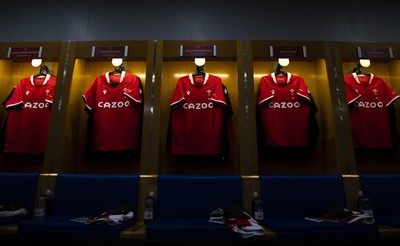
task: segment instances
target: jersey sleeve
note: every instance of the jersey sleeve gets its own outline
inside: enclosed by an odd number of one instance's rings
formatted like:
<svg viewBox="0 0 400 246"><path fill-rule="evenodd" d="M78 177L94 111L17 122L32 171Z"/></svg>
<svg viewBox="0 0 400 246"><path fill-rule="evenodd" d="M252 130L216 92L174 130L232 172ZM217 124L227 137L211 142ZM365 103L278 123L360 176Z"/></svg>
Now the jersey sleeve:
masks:
<svg viewBox="0 0 400 246"><path fill-rule="evenodd" d="M298 76L299 82L299 87L297 93L300 97L307 100L307 101L311 101L310 94L310 93L305 82L303 78L299 77Z"/></svg>
<svg viewBox="0 0 400 246"><path fill-rule="evenodd" d="M99 78L96 78L89 87L83 95L83 99L85 104L86 109L88 110L92 110L94 107L95 103L96 91L98 84Z"/></svg>
<svg viewBox="0 0 400 246"><path fill-rule="evenodd" d="M393 148L399 147L398 146L400 142L400 136L399 132L397 128L397 112L396 108L394 104L390 104L387 108L389 122L391 133L392 138L392 142Z"/></svg>
<svg viewBox="0 0 400 246"><path fill-rule="evenodd" d="M170 105L171 108L177 107L182 102L185 100L184 95L184 83L183 78L179 78L175 88L174 94L171 100Z"/></svg>
<svg viewBox="0 0 400 246"><path fill-rule="evenodd" d="M234 114L232 106L229 95L227 88L224 84L222 84L224 95L224 99L226 103L225 116L229 116L228 117L233 115Z"/></svg>
<svg viewBox="0 0 400 246"><path fill-rule="evenodd" d="M222 105L225 106L226 106L227 102L226 103L226 98L228 94L226 87L223 84L220 78L215 76L213 76L216 82L216 86L213 94L211 98L212 101ZM213 75L210 75L210 79L211 77Z"/></svg>
<svg viewBox="0 0 400 246"><path fill-rule="evenodd" d="M309 133L310 145L315 145L317 144L318 136L319 138L320 128L317 120L316 113L318 112L318 108L316 103L311 93L310 94L310 98L311 102L310 104L309 123Z"/></svg>
<svg viewBox="0 0 400 246"><path fill-rule="evenodd" d="M7 98L6 101L3 102L3 104L7 111L14 107L19 107L23 105L23 99L24 101L23 94L23 88L22 81L21 81L14 87L12 91Z"/></svg>
<svg viewBox="0 0 400 246"><path fill-rule="evenodd" d="M222 135L223 144L222 142L223 155L225 156L230 160L234 160L233 131L233 126L232 119L233 111L229 95L227 88L223 83L222 86L224 95L224 99L226 103L225 109L224 120Z"/></svg>
<svg viewBox="0 0 400 246"><path fill-rule="evenodd" d="M259 95L257 101L257 105L261 105L265 103L274 97L273 93L272 92L268 87L267 82L267 76L265 76L261 78L259 88Z"/></svg>
<svg viewBox="0 0 400 246"><path fill-rule="evenodd" d="M14 87L3 102L2 103L3 107L6 108L6 104L13 94L15 90L15 87Z"/></svg>
<svg viewBox="0 0 400 246"><path fill-rule="evenodd" d="M389 86L386 82L382 80L382 82L381 80L382 85L385 95L384 99L385 101L386 106L388 106L398 99L400 98L400 95Z"/></svg>
<svg viewBox="0 0 400 246"><path fill-rule="evenodd" d="M141 77L138 77L138 81L139 91L140 97L143 103L144 99L143 85L140 78Z"/></svg>
<svg viewBox="0 0 400 246"><path fill-rule="evenodd" d="M345 91L346 95L347 103L350 104L357 100L360 96L361 98L361 94L358 93L349 83L345 81L344 85L345 87Z"/></svg>
<svg viewBox="0 0 400 246"><path fill-rule="evenodd" d="M127 90L125 90L124 94L133 100L138 103L142 103L143 101L143 95L141 81L139 77L135 75L132 75L132 80L130 84L130 88Z"/></svg>

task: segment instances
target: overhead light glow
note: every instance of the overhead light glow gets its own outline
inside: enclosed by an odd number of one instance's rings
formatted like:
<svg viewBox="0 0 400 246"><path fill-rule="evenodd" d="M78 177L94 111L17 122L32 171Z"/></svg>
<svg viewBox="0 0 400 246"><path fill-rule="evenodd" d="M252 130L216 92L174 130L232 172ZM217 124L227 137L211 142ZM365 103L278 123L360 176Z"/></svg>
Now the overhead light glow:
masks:
<svg viewBox="0 0 400 246"><path fill-rule="evenodd" d="M195 58L194 63L195 61L196 66L203 66L205 63L205 58Z"/></svg>
<svg viewBox="0 0 400 246"><path fill-rule="evenodd" d="M33 67L39 67L41 65L42 61L42 59L32 59L31 63Z"/></svg>
<svg viewBox="0 0 400 246"><path fill-rule="evenodd" d="M278 61L279 64L284 67L289 65L289 58L279 58Z"/></svg>
<svg viewBox="0 0 400 246"><path fill-rule="evenodd" d="M370 65L370 59L360 59L359 62L360 60L360 65L363 67L369 67Z"/></svg>
<svg viewBox="0 0 400 246"><path fill-rule="evenodd" d="M113 58L112 61L113 66L117 67L122 65L123 61L123 59L121 58Z"/></svg>

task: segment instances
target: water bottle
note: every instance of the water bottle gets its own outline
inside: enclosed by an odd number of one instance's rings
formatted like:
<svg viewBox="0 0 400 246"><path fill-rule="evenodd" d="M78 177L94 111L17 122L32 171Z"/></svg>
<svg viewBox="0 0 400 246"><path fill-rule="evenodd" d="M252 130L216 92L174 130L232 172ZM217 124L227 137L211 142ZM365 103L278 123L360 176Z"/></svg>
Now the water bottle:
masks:
<svg viewBox="0 0 400 246"><path fill-rule="evenodd" d="M49 189L47 190L46 191L44 196L45 200L45 215L50 215L52 214L53 202L52 193Z"/></svg>
<svg viewBox="0 0 400 246"><path fill-rule="evenodd" d="M41 217L45 216L46 210L46 203L45 194L40 194L37 200L37 203L35 211L35 216L37 217Z"/></svg>
<svg viewBox="0 0 400 246"><path fill-rule="evenodd" d="M256 221L260 222L264 220L264 213L263 204L262 200L257 192L255 192L253 193L252 206L252 215L253 217Z"/></svg>
<svg viewBox="0 0 400 246"><path fill-rule="evenodd" d="M373 213L372 206L370 199L367 197L365 197L362 191L359 191L358 194L358 198L357 203L359 212L363 214L367 214L373 217Z"/></svg>
<svg viewBox="0 0 400 246"><path fill-rule="evenodd" d="M155 201L154 194L153 190L152 192L151 190L146 198L145 202L144 215L144 221L147 223L152 220L154 219Z"/></svg>

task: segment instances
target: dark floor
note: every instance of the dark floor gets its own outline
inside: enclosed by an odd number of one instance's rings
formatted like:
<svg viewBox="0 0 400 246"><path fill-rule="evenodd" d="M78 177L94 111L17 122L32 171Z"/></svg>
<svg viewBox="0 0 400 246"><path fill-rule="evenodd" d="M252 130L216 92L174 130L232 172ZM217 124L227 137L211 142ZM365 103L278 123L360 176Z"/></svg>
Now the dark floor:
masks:
<svg viewBox="0 0 400 246"><path fill-rule="evenodd" d="M290 241L284 240L259 240L245 239L237 241L193 241L153 241L137 239L133 240L126 240L122 239L116 240L87 240L65 239L49 239L17 238L8 237L4 238L0 238L0 246L24 246L49 245L60 246L56 244L76 246L84 245L87 246L101 246L122 245L139 246L168 245L186 245L190 246L205 245L227 245L231 246L240 245L275 245L279 246L288 245L299 245L299 244L311 246L321 246L325 245L340 246L340 244L349 243L358 245L362 243L370 245L389 246L396 246L400 245L400 238L387 238L363 240L329 240L331 241L319 240Z"/></svg>

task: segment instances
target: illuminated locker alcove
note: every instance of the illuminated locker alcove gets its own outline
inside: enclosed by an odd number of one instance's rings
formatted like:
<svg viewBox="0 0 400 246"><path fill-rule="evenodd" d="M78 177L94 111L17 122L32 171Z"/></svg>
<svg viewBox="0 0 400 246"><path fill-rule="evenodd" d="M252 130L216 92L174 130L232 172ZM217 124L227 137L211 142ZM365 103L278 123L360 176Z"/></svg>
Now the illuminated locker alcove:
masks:
<svg viewBox="0 0 400 246"><path fill-rule="evenodd" d="M239 144L238 133L240 130L238 123L238 118L242 116L239 110L238 79L240 72L238 71L237 42L229 40L225 41L190 41L166 40L161 42L158 46L159 51L160 77L160 81L156 84L154 97L160 102L155 103L155 112L159 112L159 120L154 122L159 125L159 139L156 139L154 143L156 149L158 148L159 157L152 169L154 173L175 174L240 174L239 153ZM205 58L204 72L220 77L222 83L227 89L233 114L230 118L231 124L231 140L224 140L229 146L224 154L188 155L172 154L170 150L169 133L171 106L170 106L178 80L182 77L196 72L197 66L195 63L195 58ZM187 47L201 50L211 48L211 53L183 55L182 54ZM194 126L192 131L197 131L202 129L196 130ZM213 128L208 130L217 130Z"/></svg>
<svg viewBox="0 0 400 246"><path fill-rule="evenodd" d="M372 74L374 78L379 78L396 93L400 95L400 48L398 44L394 43L344 42L337 42L337 46L340 53L340 61L338 61L338 65L341 69L338 74L342 80L346 76L355 77L351 75L359 69L359 73L358 77L360 81L364 78L369 80ZM356 124L351 126L350 120L346 122L346 126L350 129L347 137L347 141L349 161L354 165L357 173L396 173L400 172L400 151L398 135L400 127L399 118L399 113L400 101L397 97L389 106L385 106L388 111L388 116L389 122L388 126L393 134L391 138L393 145L390 147L379 148L374 146L368 147L360 147L355 145L353 141L355 137L351 131L352 127L357 128ZM369 62L368 66L362 66L360 59L367 59ZM376 128L372 129L371 132L377 131L377 133L381 131L380 126L376 124ZM350 108L346 101L343 102L346 107ZM375 84L375 79L370 82ZM376 92L378 96L383 94Z"/></svg>
<svg viewBox="0 0 400 246"><path fill-rule="evenodd" d="M51 158L53 141L52 134L56 128L55 120L58 113L57 109L59 94L62 86L59 82L59 65L63 58L64 48L64 44L60 42L10 42L10 43L0 43L0 69L1 73L0 80L1 87L0 96L2 103L6 103L16 87L23 80L29 83L47 83L51 77L52 82L51 92L43 92L49 95L46 100L52 101L50 116L34 118L32 116L15 121L11 120L9 122L15 126L24 128L27 130L19 131L17 139L26 139L24 143L20 141L16 142L15 137L11 137L5 140L5 131L2 132L2 144L6 143L16 147L8 148L3 148L0 157L0 170L8 172L51 172ZM4 131L11 111L14 116L20 112L22 107L29 107L25 105L16 110L12 109L8 111L3 104L0 110L0 121ZM45 102L34 102L29 99L23 103L29 103L31 108L40 108L47 107ZM39 132L40 126L44 126L48 124L46 135L40 142L40 132L45 133L45 128ZM31 92L29 88L20 90L27 95ZM31 150L27 150L23 145L32 146ZM39 59L37 64L32 63L32 59ZM32 138L27 136L32 136L36 135L39 138ZM45 118L50 121L41 121ZM33 128L27 129L30 125ZM40 147L44 144L44 148Z"/></svg>
<svg viewBox="0 0 400 246"><path fill-rule="evenodd" d="M122 71L136 75L140 78L143 94L145 93L146 81L147 51L148 41L126 41L104 42L98 41L96 42L74 42L70 44L69 57L66 63L66 68L65 87L63 92L62 105L62 113L60 121L59 144L53 148L56 148L57 172L86 173L139 173L141 166L142 136L143 132L141 124L139 131L139 145L137 149L131 150L114 150L96 151L92 150L90 143L91 138L89 134L90 132L88 125L90 120L89 114L85 110L85 103L83 96L86 91L97 77L119 69L118 76L122 76ZM122 64L115 66L112 62L112 57L108 55L104 57L96 55L96 49L101 50L118 50L122 49L122 57L119 51L116 58L122 58ZM119 122L122 124L125 119L122 117L116 121L114 125L110 125L110 130L119 128Z"/></svg>
<svg viewBox="0 0 400 246"><path fill-rule="evenodd" d="M337 113L338 102L336 96L336 87L331 64L330 48L329 44L323 42L257 41L252 41L254 93L249 99L249 110L256 120L253 126L256 130L254 137L251 142L255 143L254 160L257 164L258 174L314 174L347 173L341 146L340 126ZM278 58L289 58L290 62L286 67L282 67L281 70L292 75L301 77L304 81L317 108L316 112L309 111L310 117L317 123L306 127L310 133L308 146L293 146L285 145L271 146L264 144L265 139L263 127L260 117L257 112L258 108L257 101L260 89L261 78L266 75L278 72ZM296 119L288 117L289 122L285 122L285 128L295 127ZM274 119L268 119L264 125L269 124L269 120L274 121ZM288 57L283 56L289 49ZM277 51L284 50L281 53L274 51L278 47Z"/></svg>

